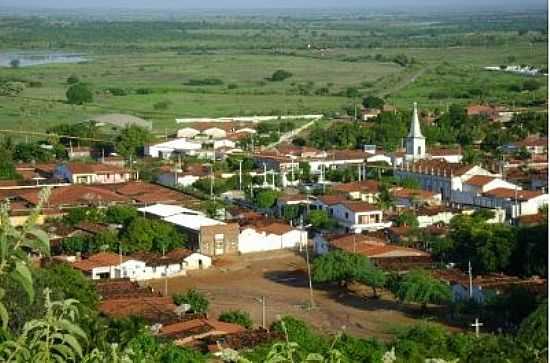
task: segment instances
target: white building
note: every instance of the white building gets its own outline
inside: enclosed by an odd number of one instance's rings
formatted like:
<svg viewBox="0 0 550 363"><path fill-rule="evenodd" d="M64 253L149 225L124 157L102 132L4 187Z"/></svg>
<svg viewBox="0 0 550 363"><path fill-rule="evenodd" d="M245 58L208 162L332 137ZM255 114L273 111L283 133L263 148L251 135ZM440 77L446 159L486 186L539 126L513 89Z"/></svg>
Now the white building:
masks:
<svg viewBox="0 0 550 363"><path fill-rule="evenodd" d="M426 154L426 141L421 131L419 119L418 118L417 103L415 102L413 106L413 115L411 120L411 124L409 133L406 139L406 152L405 156L406 160L417 160L425 158Z"/></svg>
<svg viewBox="0 0 550 363"><path fill-rule="evenodd" d="M242 229L239 235L239 252L244 254L246 253L268 251L295 248L301 248L306 246L308 240L307 231L303 231L293 228L286 224L276 222L263 226L247 226Z"/></svg>
<svg viewBox="0 0 550 363"><path fill-rule="evenodd" d="M145 155L155 158L170 159L173 154L177 153L185 155L196 156L201 155L202 143L188 140L184 138L176 139L157 144L151 145L146 145L144 151Z"/></svg>
<svg viewBox="0 0 550 363"><path fill-rule="evenodd" d="M181 214L194 215L204 215L202 212L190 209L175 205L163 204L160 203L144 207L137 210L145 215L152 216L158 218L164 218L172 216Z"/></svg>

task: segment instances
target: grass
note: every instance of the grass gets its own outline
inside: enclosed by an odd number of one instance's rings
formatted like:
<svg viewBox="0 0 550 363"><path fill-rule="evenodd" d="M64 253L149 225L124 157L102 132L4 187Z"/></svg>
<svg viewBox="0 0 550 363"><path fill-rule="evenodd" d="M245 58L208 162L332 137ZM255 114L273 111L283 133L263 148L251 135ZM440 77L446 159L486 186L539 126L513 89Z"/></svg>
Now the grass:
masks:
<svg viewBox="0 0 550 363"><path fill-rule="evenodd" d="M362 94L386 95L389 103L405 108L415 101L426 107L441 107L456 102L465 104L482 100L511 104L536 98L545 98L547 93L546 79L539 76L542 88L533 93L518 93L510 90L510 85L522 83L527 77L482 71L481 66L507 64L512 55L515 63L544 64L547 58L547 48L541 44L530 46L517 44L497 47L481 47L382 49L344 49L275 51L261 50L220 50L201 55L179 54L174 51L128 51L117 54L90 52L89 61L78 64L54 64L15 69L0 68L0 78L19 78L41 82L44 86L33 88L27 87L18 98L0 97L0 128L8 128L41 130L63 122L78 122L100 114L115 112L132 114L153 121L155 131L176 130L175 117L189 117L342 112L343 107L354 102L340 94L348 87L358 88ZM71 74L77 74L82 81L89 83L96 92L94 103L83 106L65 105L66 79ZM378 53L390 58L400 53L416 59L416 65L405 68L389 62L378 62L373 59ZM123 88L131 91L140 88L150 88L154 93L146 95L111 96L104 92L111 87ZM222 85L202 86L184 85L189 79L217 78L223 81ZM271 82L266 80L277 68L292 72L292 77L282 82ZM155 111L154 104L168 100L168 108ZM315 90L327 87L331 95L321 96L315 95ZM481 89L483 95L465 95L472 90ZM434 93L449 93L444 97L433 97ZM350 57L356 57L357 61L349 61Z"/></svg>

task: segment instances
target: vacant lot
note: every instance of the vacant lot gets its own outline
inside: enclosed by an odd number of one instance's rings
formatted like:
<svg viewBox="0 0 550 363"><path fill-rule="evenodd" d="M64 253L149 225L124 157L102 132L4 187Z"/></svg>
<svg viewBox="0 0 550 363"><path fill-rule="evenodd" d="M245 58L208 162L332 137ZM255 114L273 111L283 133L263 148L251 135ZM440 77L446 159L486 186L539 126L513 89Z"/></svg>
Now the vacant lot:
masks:
<svg viewBox="0 0 550 363"><path fill-rule="evenodd" d="M210 315L216 318L223 310L238 309L249 311L256 324L261 324L261 305L257 299L265 295L267 306L267 319L269 323L284 315L288 314L304 320L326 333L333 333L343 329L353 335L364 337L373 336L384 339L390 338L397 328L418 323L415 309L402 306L386 295L380 300L368 299L369 289L367 293L367 297L349 293L337 287L320 289L316 287L314 291L314 298L317 308L309 311L304 307L309 300L309 292L304 272L305 268L304 258L291 252L279 252L268 255L257 255L223 260L217 267L207 271L198 272L186 277L168 279L168 293L172 294L192 288L196 288L207 294L211 302ZM156 281L150 285L158 289L164 289L164 281Z"/></svg>

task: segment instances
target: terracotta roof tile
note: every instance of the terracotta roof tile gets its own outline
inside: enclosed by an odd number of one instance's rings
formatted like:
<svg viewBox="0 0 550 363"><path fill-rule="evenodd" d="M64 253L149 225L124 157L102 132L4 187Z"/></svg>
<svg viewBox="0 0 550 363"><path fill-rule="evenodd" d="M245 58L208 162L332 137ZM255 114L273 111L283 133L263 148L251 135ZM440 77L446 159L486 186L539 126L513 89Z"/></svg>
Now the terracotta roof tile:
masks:
<svg viewBox="0 0 550 363"><path fill-rule="evenodd" d="M481 187L491 182L497 178L489 176L477 175L466 180L465 183L467 184Z"/></svg>
<svg viewBox="0 0 550 363"><path fill-rule="evenodd" d="M352 253L355 251L359 254L372 258L382 258L418 256L429 256L429 254L420 250L395 245L387 244L380 240L372 237L364 236L360 234L355 236L353 235L342 236L329 241L330 245L336 248Z"/></svg>
<svg viewBox="0 0 550 363"><path fill-rule="evenodd" d="M332 190L340 192L346 192L350 193L355 192L362 192L375 193L379 191L380 186L378 182L374 180L365 180L363 181L359 181L347 183L338 184L333 187L332 186Z"/></svg>
<svg viewBox="0 0 550 363"><path fill-rule="evenodd" d="M103 202L124 202L128 200L126 198L106 189L94 186L80 185L70 185L68 186L58 187L53 189L47 203L48 206L91 204ZM19 197L32 204L35 205L39 202L39 189L34 189L32 190L19 193Z"/></svg>
<svg viewBox="0 0 550 363"><path fill-rule="evenodd" d="M333 205L346 201L347 199L345 196L341 195L325 195L318 197L318 199L322 204L330 206Z"/></svg>
<svg viewBox="0 0 550 363"><path fill-rule="evenodd" d="M499 198L506 198L514 200L526 201L543 195L543 193L538 191L522 190L517 190L505 188L496 188L488 191L482 194L487 196Z"/></svg>
<svg viewBox="0 0 550 363"><path fill-rule="evenodd" d="M89 272L95 268L102 267L115 266L119 265L121 260L124 262L128 260L129 258L125 256L121 256L113 253L102 252L91 256L89 258L80 260L73 263L72 264L73 267L82 271Z"/></svg>
<svg viewBox="0 0 550 363"><path fill-rule="evenodd" d="M359 213L359 212L374 211L379 211L380 209L379 207L374 204L368 203L369 202L357 201L344 201L339 203L337 203L342 205L351 211Z"/></svg>
<svg viewBox="0 0 550 363"><path fill-rule="evenodd" d="M293 229L290 225L282 223L276 222L260 227L256 227L257 232L265 232L268 234L282 235L287 233L293 230Z"/></svg>

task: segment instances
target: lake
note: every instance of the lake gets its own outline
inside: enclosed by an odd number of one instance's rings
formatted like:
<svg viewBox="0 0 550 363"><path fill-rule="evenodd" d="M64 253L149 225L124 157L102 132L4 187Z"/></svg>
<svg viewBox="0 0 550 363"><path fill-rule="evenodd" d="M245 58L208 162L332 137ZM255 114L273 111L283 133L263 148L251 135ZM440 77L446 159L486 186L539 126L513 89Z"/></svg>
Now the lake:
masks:
<svg viewBox="0 0 550 363"><path fill-rule="evenodd" d="M89 60L79 53L55 52L24 52L0 52L0 67L11 67L11 60L17 59L20 61L19 66L24 67L38 65L61 63L76 63Z"/></svg>

